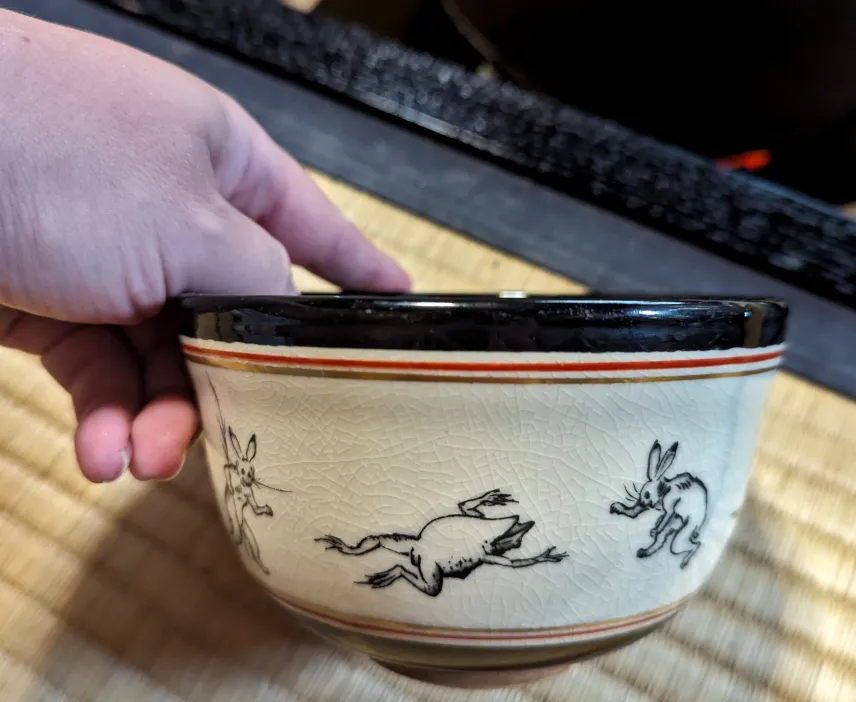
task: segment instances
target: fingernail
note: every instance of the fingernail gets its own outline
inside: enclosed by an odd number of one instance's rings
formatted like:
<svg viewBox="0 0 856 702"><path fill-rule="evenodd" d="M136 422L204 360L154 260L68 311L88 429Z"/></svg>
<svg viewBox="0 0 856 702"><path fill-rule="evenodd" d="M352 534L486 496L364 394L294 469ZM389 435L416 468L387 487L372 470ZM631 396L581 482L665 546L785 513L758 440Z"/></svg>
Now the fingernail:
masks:
<svg viewBox="0 0 856 702"><path fill-rule="evenodd" d="M121 470L117 476L110 480L103 481L106 483L112 483L117 481L123 477L128 470L131 462L131 449L128 447L124 447L121 452L122 464Z"/></svg>
<svg viewBox="0 0 856 702"><path fill-rule="evenodd" d="M187 458L187 452L186 450L182 457L178 470L169 477L155 479L156 482L169 482L178 476L181 472L185 465Z"/></svg>

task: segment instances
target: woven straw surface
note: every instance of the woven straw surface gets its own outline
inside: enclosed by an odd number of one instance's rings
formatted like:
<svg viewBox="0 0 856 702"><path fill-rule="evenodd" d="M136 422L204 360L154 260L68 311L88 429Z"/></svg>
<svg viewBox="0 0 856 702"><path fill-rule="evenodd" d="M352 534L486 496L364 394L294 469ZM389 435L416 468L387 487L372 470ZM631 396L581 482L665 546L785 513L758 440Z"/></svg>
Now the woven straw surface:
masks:
<svg viewBox="0 0 856 702"><path fill-rule="evenodd" d="M856 483L852 462L856 439L856 403L784 374L776 381L764 425L749 496L736 536L705 591L663 631L622 651L579 665L551 680L515 689L474 693L437 688L401 679L356 655L333 649L304 632L264 597L240 568L218 519L200 455L192 455L180 478L165 484L139 484L127 478L108 486L89 485L77 474L72 445L73 417L68 399L32 358L5 351L0 352L0 700L148 700L329 701L333 702L434 701L685 700L695 702L734 700L856 700L856 533L853 523ZM523 288L531 292L580 291L580 286L481 246L319 175L324 189L371 238L406 264L421 290L492 291ZM303 289L323 289L318 280L299 271Z"/></svg>

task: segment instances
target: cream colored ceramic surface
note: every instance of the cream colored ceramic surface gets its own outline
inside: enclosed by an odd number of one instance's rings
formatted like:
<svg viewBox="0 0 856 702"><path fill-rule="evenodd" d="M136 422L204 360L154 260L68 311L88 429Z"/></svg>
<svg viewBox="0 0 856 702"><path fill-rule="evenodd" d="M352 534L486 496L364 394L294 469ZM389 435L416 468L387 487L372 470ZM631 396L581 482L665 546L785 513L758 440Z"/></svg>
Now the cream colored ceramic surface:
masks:
<svg viewBox="0 0 856 702"><path fill-rule="evenodd" d="M536 371L412 368L406 364L482 362L486 355L287 349L184 340L191 344L190 368L202 408L211 478L226 525L242 539L241 558L264 586L297 607L379 635L479 645L560 643L580 636L604 634L594 624L606 621L626 630L637 615L661 611L695 592L709 576L731 533L744 496L760 417L777 358L769 358L771 349L707 354L616 355L490 354L490 363L644 363L652 367L566 368ZM644 558L660 513L655 507L631 519L614 506L645 485L669 487L663 504L678 514L662 548ZM475 568L463 579L452 575L466 559ZM255 473L237 492L238 470ZM654 459L649 483L648 463L655 441L662 447ZM701 546L681 568L694 540ZM531 529L516 536L515 528L532 521ZM225 422L226 444L221 441L219 417ZM234 357L235 351L272 358ZM678 443L672 464L668 449Z"/></svg>

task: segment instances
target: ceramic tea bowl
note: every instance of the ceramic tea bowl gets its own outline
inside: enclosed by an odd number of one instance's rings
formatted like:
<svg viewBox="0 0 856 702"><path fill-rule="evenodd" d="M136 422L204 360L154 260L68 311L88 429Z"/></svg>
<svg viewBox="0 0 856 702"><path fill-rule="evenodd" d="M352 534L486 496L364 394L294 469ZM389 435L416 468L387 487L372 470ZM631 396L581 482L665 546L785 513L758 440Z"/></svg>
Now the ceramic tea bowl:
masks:
<svg viewBox="0 0 856 702"><path fill-rule="evenodd" d="M762 299L607 299L445 295L381 296L345 294L274 298L185 297L181 339L201 410L210 475L225 525L247 568L267 592L318 632L409 676L455 685L494 686L542 676L570 662L630 643L667 622L705 582L724 550L743 502L766 395L783 353L787 309L781 301Z"/></svg>

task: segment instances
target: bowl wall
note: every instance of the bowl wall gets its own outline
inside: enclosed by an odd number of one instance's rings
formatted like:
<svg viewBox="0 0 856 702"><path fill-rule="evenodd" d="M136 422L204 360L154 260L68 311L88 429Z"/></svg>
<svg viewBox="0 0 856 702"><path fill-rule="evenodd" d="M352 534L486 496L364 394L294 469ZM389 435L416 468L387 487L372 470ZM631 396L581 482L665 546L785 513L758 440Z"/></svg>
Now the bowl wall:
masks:
<svg viewBox="0 0 856 702"><path fill-rule="evenodd" d="M493 353L267 346L182 337L201 410L211 478L224 521L250 573L285 606L373 656L402 664L454 667L469 656L485 668L514 667L523 661L551 663L632 639L671 617L710 575L728 541L743 502L765 399L783 350L781 344L710 351L642 353Z"/></svg>

